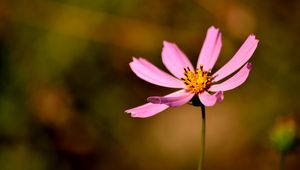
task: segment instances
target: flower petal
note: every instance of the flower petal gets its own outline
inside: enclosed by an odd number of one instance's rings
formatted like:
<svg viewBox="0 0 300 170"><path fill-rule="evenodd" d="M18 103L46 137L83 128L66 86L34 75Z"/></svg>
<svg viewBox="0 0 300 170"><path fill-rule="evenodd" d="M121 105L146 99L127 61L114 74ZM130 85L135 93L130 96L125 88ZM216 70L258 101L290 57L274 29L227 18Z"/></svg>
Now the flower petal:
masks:
<svg viewBox="0 0 300 170"><path fill-rule="evenodd" d="M140 78L146 81L160 86L174 88L182 88L184 87L184 83L180 80L166 73L155 66L145 59L141 58L138 59L133 57L133 61L129 64L133 72Z"/></svg>
<svg viewBox="0 0 300 170"><path fill-rule="evenodd" d="M158 104L146 103L146 104L130 109L129 109L124 112L129 113L130 113L132 117L145 118L152 116L168 108L169 106L162 104Z"/></svg>
<svg viewBox="0 0 300 170"><path fill-rule="evenodd" d="M227 62L224 66L215 73L213 74L214 80L214 81L218 81L224 78L232 73L238 69L248 61L254 52L258 44L258 40L256 39L254 35L250 35L237 52L232 58L231 60Z"/></svg>
<svg viewBox="0 0 300 170"><path fill-rule="evenodd" d="M194 93L189 92L184 89L179 91L178 91L169 95L163 97L157 96L152 96L147 98L147 101L152 103L155 104L165 104L171 107L181 106L182 105L190 101L190 100L194 95Z"/></svg>
<svg viewBox="0 0 300 170"><path fill-rule="evenodd" d="M188 67L192 70L194 70L194 69L188 58L186 56L177 46L176 44L165 41L163 42L164 46L162 52L162 59L163 63L170 72L175 76L179 78L183 78L184 76L184 67Z"/></svg>
<svg viewBox="0 0 300 170"><path fill-rule="evenodd" d="M215 63L219 55L221 48L222 44L221 39L221 34L218 29L213 26L212 26L208 29L205 40L200 53L199 56L197 64L197 68L200 68L200 65L203 65L203 69L206 71L211 70Z"/></svg>
<svg viewBox="0 0 300 170"><path fill-rule="evenodd" d="M203 105L208 106L208 107L211 106L215 105L216 102L220 102L223 101L224 98L223 91L219 91L215 93L212 95L205 91L199 94L199 98Z"/></svg>
<svg viewBox="0 0 300 170"><path fill-rule="evenodd" d="M246 81L247 78L252 68L252 65L249 63L247 63L242 69L237 72L237 73L227 80L219 84L213 85L210 87L209 91L215 91L213 92L220 91L225 91L233 89L239 86Z"/></svg>
<svg viewBox="0 0 300 170"><path fill-rule="evenodd" d="M131 113L131 116L134 117L144 118L152 116L168 108L169 106L165 104L160 104L146 103L146 104L130 109L129 109L124 112L129 113ZM165 96L163 97L176 97L184 95L186 93L184 89L172 93Z"/></svg>

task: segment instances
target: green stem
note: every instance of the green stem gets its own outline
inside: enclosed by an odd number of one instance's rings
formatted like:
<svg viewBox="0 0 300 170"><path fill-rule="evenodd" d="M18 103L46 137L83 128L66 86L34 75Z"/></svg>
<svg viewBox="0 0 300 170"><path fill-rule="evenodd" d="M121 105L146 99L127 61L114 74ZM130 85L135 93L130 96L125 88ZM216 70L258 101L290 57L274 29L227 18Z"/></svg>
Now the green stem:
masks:
<svg viewBox="0 0 300 170"><path fill-rule="evenodd" d="M280 153L280 170L284 170L284 162L285 154L284 153Z"/></svg>
<svg viewBox="0 0 300 170"><path fill-rule="evenodd" d="M199 158L198 170L203 170L204 164L205 147L205 135L206 129L205 131L206 126L205 115L205 107L202 103L201 105L202 117L202 125L201 129L202 127L201 132L202 130L201 138L200 159Z"/></svg>

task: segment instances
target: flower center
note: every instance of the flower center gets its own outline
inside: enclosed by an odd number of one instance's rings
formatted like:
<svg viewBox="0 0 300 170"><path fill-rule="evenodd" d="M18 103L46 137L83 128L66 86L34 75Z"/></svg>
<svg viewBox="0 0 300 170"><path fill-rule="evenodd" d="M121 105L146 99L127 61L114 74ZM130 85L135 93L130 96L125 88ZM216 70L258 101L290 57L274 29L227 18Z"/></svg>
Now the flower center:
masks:
<svg viewBox="0 0 300 170"><path fill-rule="evenodd" d="M211 72L209 71L205 71L203 70L203 66L200 66L200 69L196 69L195 71L191 71L189 67L184 68L184 78L181 78L181 80L183 80L185 85L186 85L187 90L188 90L194 93L200 93L206 90L211 86L212 82Z"/></svg>

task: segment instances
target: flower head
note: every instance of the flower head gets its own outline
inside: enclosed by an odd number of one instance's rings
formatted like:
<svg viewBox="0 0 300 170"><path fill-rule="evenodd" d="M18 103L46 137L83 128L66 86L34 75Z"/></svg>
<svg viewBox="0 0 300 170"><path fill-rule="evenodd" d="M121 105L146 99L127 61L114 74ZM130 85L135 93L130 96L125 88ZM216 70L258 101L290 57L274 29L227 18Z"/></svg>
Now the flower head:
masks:
<svg viewBox="0 0 300 170"><path fill-rule="evenodd" d="M244 83L247 78L252 67L251 63L247 63L256 49L258 41L253 34L249 36L234 56L222 67L212 75L211 71L218 58L222 45L221 38L221 34L218 29L212 26L208 29L204 43L199 55L196 70L184 53L178 48L176 44L165 41L163 42L162 59L163 63L166 67L174 76L172 76L158 68L145 59L133 57L133 61L129 65L133 72L140 78L153 84L165 87L182 89L165 96L152 96L147 98L149 103L124 111L130 113L132 117L138 117L143 118L152 116L170 107L180 106L190 101L194 96L198 97L203 105L208 106L212 106L224 99L223 92L237 87ZM234 75L228 78L234 71L238 71ZM227 77L226 81L219 82Z"/></svg>

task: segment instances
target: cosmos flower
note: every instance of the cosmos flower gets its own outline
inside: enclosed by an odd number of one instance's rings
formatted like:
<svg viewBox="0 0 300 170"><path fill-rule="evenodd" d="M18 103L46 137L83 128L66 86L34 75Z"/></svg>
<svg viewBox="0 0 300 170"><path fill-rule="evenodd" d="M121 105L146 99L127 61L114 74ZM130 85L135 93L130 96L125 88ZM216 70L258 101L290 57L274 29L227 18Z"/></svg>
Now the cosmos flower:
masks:
<svg viewBox="0 0 300 170"><path fill-rule="evenodd" d="M221 38L221 34L218 29L212 26L208 29L204 43L199 55L196 70L184 53L178 48L176 44L165 41L163 42L162 61L166 68L175 76L172 76L158 68L145 59L133 57L133 61L129 65L133 72L140 78L155 85L172 88L178 88L179 90L165 96L152 96L147 98L148 103L125 111L125 112L130 113L132 117L138 117L143 118L152 116L170 107L177 107L189 102L194 98L197 97L204 106L212 106L224 100L223 92L236 88L245 82L251 70L252 66L248 61L256 49L258 42L254 35L249 35L247 39L233 57L222 67L212 75L211 71L218 58L222 45ZM230 77L229 76L236 71L238 71Z"/></svg>

